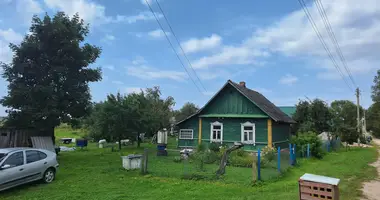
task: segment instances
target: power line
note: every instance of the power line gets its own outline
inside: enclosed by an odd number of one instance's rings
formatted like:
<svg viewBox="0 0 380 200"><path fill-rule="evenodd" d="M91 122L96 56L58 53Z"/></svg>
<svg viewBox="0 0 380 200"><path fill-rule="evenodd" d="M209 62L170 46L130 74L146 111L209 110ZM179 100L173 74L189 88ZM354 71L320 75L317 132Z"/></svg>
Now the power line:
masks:
<svg viewBox="0 0 380 200"><path fill-rule="evenodd" d="M314 30L317 35L317 36L322 44L330 59L333 63L335 68L336 68L340 75L343 79L346 84L350 89L352 92L353 90L351 86L350 86L344 76L344 75L341 70L330 50L328 46L326 44L313 19L304 1L302 0L298 0L306 15Z"/></svg>
<svg viewBox="0 0 380 200"><path fill-rule="evenodd" d="M159 2L157 1L159 0L155 0L168 26L173 35L185 58L189 64L190 67L194 73L198 80L200 84L207 93L207 91L205 87L202 83L199 77L193 67L185 52L182 47L182 46L175 33L167 18L165 13L161 7Z"/></svg>
<svg viewBox="0 0 380 200"><path fill-rule="evenodd" d="M165 31L163 27L158 18L154 12L151 6L148 1L149 0L145 0L145 1L154 17L156 20L159 26L163 32L165 36L171 47L176 55L176 56L180 62L182 66L185 70L189 77L200 93L204 95L204 94L200 89L196 83L191 76L189 72L184 64L181 59L174 47Z"/></svg>
<svg viewBox="0 0 380 200"><path fill-rule="evenodd" d="M335 47L336 51L339 56L342 63L348 75L354 86L356 86L356 84L354 80L351 72L347 65L347 63L344 57L339 44L336 38L335 34L332 29L330 22L328 18L321 0L315 0L315 3L324 23L325 27L326 28L331 40Z"/></svg>

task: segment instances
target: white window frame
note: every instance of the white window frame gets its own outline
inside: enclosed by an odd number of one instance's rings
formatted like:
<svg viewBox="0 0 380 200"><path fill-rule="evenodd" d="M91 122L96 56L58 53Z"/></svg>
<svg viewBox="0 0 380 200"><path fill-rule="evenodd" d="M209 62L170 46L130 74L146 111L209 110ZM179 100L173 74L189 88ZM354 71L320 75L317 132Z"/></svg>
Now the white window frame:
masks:
<svg viewBox="0 0 380 200"><path fill-rule="evenodd" d="M215 142L222 143L223 141L223 123L216 121L214 122L212 122L210 126L210 143ZM214 139L213 136L214 126L219 126L221 127L220 132L220 139ZM217 130L219 129L214 129Z"/></svg>
<svg viewBox="0 0 380 200"><path fill-rule="evenodd" d="M194 139L194 133L193 129L180 129L179 132L179 139L190 140ZM191 131L192 136L190 137L192 138L182 138L181 135L182 130L183 131Z"/></svg>
<svg viewBox="0 0 380 200"><path fill-rule="evenodd" d="M255 124L248 121L246 122L241 124L241 142L245 144L254 144L255 146L255 138L256 140L255 135L256 137L255 130ZM252 140L245 141L244 138L244 131L245 133L244 127L252 127L252 132L253 136ZM248 137L249 139L249 136Z"/></svg>

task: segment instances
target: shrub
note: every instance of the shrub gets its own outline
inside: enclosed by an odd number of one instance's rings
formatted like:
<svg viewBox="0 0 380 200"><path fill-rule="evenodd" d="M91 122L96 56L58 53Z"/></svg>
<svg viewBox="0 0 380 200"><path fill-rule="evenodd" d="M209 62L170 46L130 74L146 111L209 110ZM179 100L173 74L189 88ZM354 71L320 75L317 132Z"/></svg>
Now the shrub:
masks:
<svg viewBox="0 0 380 200"><path fill-rule="evenodd" d="M311 155L319 159L323 157L325 153L322 148L322 142L320 138L318 137L316 133L312 132L307 132L305 133L298 133L297 136L293 136L290 141L292 144L296 144L296 149L297 153L299 153L304 149L301 149L307 146L307 144L310 144L310 149Z"/></svg>
<svg viewBox="0 0 380 200"><path fill-rule="evenodd" d="M182 162L182 158L178 156L174 157L173 161L176 163L178 163Z"/></svg>
<svg viewBox="0 0 380 200"><path fill-rule="evenodd" d="M220 144L216 143L210 143L208 147L211 151L215 152L219 152L220 150Z"/></svg>
<svg viewBox="0 0 380 200"><path fill-rule="evenodd" d="M245 151L241 148L235 151L238 157L239 156L246 156L247 154L247 152Z"/></svg>
<svg viewBox="0 0 380 200"><path fill-rule="evenodd" d="M252 167L253 160L253 156L242 156L230 155L229 159L229 163L231 166L240 167Z"/></svg>
<svg viewBox="0 0 380 200"><path fill-rule="evenodd" d="M202 152L206 150L206 148L204 144L202 143L200 144L198 144L196 148L197 153L198 152Z"/></svg>
<svg viewBox="0 0 380 200"><path fill-rule="evenodd" d="M266 146L266 148L265 146L262 150L263 159L264 159L268 162L270 162L274 160L275 160L276 156L276 150L275 148Z"/></svg>

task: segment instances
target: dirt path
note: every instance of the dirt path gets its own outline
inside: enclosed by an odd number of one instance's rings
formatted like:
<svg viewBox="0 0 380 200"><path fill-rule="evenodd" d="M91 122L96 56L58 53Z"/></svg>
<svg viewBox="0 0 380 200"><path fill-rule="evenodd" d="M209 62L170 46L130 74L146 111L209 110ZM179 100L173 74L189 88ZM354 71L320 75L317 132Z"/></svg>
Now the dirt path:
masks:
<svg viewBox="0 0 380 200"><path fill-rule="evenodd" d="M362 190L365 197L360 200L379 200L380 198L380 148L379 151L379 155L378 160L374 163L370 164L375 167L376 167L378 172L378 176L376 179L369 182L364 183L363 186ZM380 146L380 139L374 139L374 142L378 145Z"/></svg>

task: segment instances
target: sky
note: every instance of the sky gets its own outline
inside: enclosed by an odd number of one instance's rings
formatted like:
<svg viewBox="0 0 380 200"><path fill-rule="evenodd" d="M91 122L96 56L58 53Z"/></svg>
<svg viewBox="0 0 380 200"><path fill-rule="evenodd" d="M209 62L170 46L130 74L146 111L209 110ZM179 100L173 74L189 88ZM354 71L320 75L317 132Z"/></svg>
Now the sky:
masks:
<svg viewBox="0 0 380 200"><path fill-rule="evenodd" d="M77 13L86 22L90 24L90 33L86 41L102 48L102 55L92 67L101 67L103 80L90 85L93 102L104 100L108 94L119 92L127 94L147 87L160 86L163 97L173 96L176 102L175 109L180 108L185 102L192 102L201 107L230 79L236 82L245 81L248 87L260 92L278 106L294 105L301 99L321 98L330 104L333 100L346 99L356 101L353 89L358 86L362 92L361 102L364 107L371 105L370 90L376 70L380 68L380 59L378 55L380 48L380 9L377 0L322 0L322 3L349 70L356 84L352 83L328 34L314 1L307 0L306 4L317 27L333 57L344 74L339 73L314 31L298 1L294 0L281 1L275 0L260 1L242 0L238 1L222 0L158 0L174 32L170 31L169 27L155 0L148 1L173 45L173 50L151 12L145 0L0 0L0 62L11 63L12 53L8 47L9 43L19 44L29 31L32 16L54 15L58 11L62 11L71 16ZM7 82L0 77L0 97L7 94ZM5 114L5 108L0 107L0 116ZM178 60L177 53L184 65ZM181 45L179 47L174 34Z"/></svg>

